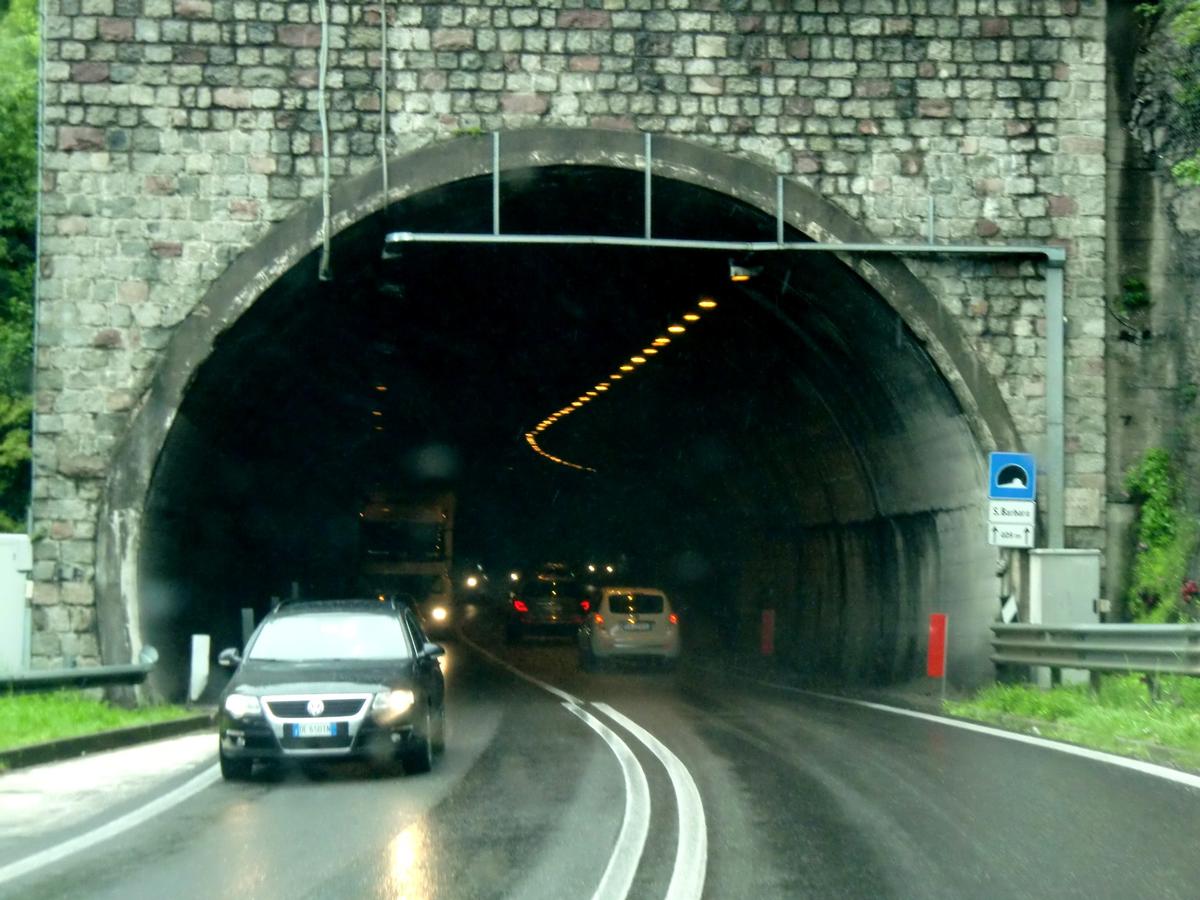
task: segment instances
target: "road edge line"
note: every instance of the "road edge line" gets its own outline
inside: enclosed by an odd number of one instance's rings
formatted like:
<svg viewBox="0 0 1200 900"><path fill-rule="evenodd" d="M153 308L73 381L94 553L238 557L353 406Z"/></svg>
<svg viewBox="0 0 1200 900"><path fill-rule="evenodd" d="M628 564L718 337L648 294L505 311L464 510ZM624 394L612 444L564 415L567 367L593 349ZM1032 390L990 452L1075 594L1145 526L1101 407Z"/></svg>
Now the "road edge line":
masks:
<svg viewBox="0 0 1200 900"><path fill-rule="evenodd" d="M593 895L593 900L624 900L628 895L642 857L649 829L651 806L648 784L643 768L625 741L603 722L580 706L563 701L562 706L589 726L607 743L620 765L624 779L626 804L622 825L600 883Z"/></svg>
<svg viewBox="0 0 1200 900"><path fill-rule="evenodd" d="M678 838L674 867L665 900L698 900L702 895L706 877L707 861L707 827L702 798L690 772L680 759L656 737L641 726L606 703L593 701L592 705L630 732L662 762L672 783L678 812Z"/></svg>
<svg viewBox="0 0 1200 900"><path fill-rule="evenodd" d="M496 664L524 680L551 693L563 701L575 706L583 706L583 701L568 692L540 680L526 673L518 668L503 660L484 648L460 631L457 637L473 649Z"/></svg>
<svg viewBox="0 0 1200 900"><path fill-rule="evenodd" d="M1055 751L1127 769L1180 784L1195 790L1200 790L1200 776L1152 763L1077 745L993 727L979 723L923 712L781 684L746 675L735 670L729 670L736 677L748 682L784 691L917 719Z"/></svg>
<svg viewBox="0 0 1200 900"><path fill-rule="evenodd" d="M220 777L218 766L213 765L180 786L132 811L81 835L75 837L16 861L0 867L0 886L103 842L147 821L184 801L218 781Z"/></svg>

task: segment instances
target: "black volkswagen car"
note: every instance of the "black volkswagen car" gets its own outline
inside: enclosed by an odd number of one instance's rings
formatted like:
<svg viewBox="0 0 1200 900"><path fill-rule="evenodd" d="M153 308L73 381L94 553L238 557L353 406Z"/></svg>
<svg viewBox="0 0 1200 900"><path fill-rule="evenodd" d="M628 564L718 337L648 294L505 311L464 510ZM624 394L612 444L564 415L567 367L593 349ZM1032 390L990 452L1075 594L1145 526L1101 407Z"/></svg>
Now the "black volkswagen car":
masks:
<svg viewBox="0 0 1200 900"><path fill-rule="evenodd" d="M238 667L220 699L219 750L221 773L227 779L247 779L255 762L293 759L302 762L356 756L382 760L399 757L408 773L428 771L444 743L444 682L439 659L445 650L427 639L413 611L401 601L329 600L285 603L266 617L248 642L243 659L233 647L220 652L219 663Z"/></svg>

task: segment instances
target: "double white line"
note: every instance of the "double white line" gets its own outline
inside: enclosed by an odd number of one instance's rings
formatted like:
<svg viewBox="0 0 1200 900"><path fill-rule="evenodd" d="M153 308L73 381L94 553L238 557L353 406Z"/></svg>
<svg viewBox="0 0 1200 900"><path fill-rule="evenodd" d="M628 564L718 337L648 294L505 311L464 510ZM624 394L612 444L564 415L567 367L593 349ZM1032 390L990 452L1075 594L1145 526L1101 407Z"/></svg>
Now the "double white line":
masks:
<svg viewBox="0 0 1200 900"><path fill-rule="evenodd" d="M624 779L625 809L621 829L593 900L626 900L642 856L649 827L651 804L645 772L636 756L619 734L587 709L581 699L520 670L463 637L475 650L512 673L558 697L566 709L590 727L603 739L618 761ZM674 753L643 727L605 703L594 702L590 705L628 732L657 757L664 767L672 784L678 812L678 839L671 878L665 900L699 900L703 892L707 863L707 835L705 814L699 791L689 771Z"/></svg>

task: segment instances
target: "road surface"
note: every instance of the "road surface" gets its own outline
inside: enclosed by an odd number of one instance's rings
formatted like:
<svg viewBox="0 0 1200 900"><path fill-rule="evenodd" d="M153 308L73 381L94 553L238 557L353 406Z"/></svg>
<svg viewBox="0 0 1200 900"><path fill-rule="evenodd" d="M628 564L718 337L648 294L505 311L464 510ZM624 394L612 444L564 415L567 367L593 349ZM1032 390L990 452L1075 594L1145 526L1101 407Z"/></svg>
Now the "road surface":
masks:
<svg viewBox="0 0 1200 900"><path fill-rule="evenodd" d="M251 784L221 783L215 774L215 736L203 735L0 776L0 896L21 898L404 897L418 898L761 897L961 898L966 897L1195 898L1200 887L1200 789L1137 771L932 722L762 685L710 665L686 664L671 674L632 668L587 675L577 670L572 645L550 641L505 648L483 636L481 646L451 641L446 659L450 746L431 774L416 776L352 765L321 771L271 773Z"/></svg>

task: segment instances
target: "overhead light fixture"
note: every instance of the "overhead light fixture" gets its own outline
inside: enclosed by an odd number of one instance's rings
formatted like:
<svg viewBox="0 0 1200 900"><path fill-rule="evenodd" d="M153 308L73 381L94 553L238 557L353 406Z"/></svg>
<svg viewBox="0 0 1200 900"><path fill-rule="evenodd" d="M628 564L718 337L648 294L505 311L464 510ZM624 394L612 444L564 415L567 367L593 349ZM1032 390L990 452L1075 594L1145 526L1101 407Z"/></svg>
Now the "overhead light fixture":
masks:
<svg viewBox="0 0 1200 900"><path fill-rule="evenodd" d="M668 345L671 341L670 339L664 336L656 338L653 342L654 345L659 347Z"/></svg>
<svg viewBox="0 0 1200 900"><path fill-rule="evenodd" d="M611 380L615 381L616 380L621 380L623 376L619 373L615 373L609 376Z"/></svg>
<svg viewBox="0 0 1200 900"><path fill-rule="evenodd" d="M582 407L583 403L577 400L572 402L572 407Z"/></svg>
<svg viewBox="0 0 1200 900"><path fill-rule="evenodd" d="M388 389L385 384L377 384L374 389L379 392L386 392Z"/></svg>
<svg viewBox="0 0 1200 900"><path fill-rule="evenodd" d="M380 417L383 415L382 411L378 410L372 410L372 415L376 417Z"/></svg>
<svg viewBox="0 0 1200 900"><path fill-rule="evenodd" d="M685 313L682 317L685 321L690 322L700 321L700 316L696 313Z"/></svg>
<svg viewBox="0 0 1200 900"><path fill-rule="evenodd" d="M586 395L590 397L594 397L598 396L597 391L595 390L590 390L586 392Z"/></svg>
<svg viewBox="0 0 1200 900"><path fill-rule="evenodd" d="M698 306L703 309L711 309L717 307L717 302L711 298L705 298L702 299L698 302Z"/></svg>
<svg viewBox="0 0 1200 900"><path fill-rule="evenodd" d="M669 326L667 330L673 334L678 334L685 333L686 329L683 325L674 324Z"/></svg>
<svg viewBox="0 0 1200 900"><path fill-rule="evenodd" d="M626 364L621 366L620 370L624 372L629 372L634 370L634 366Z"/></svg>
<svg viewBox="0 0 1200 900"><path fill-rule="evenodd" d="M756 267L749 264L749 260L745 259L738 260L731 258L729 261L729 277L731 281L737 283L746 282L760 274L762 270L761 266Z"/></svg>
<svg viewBox="0 0 1200 900"><path fill-rule="evenodd" d="M646 358L641 356L633 356L630 361L635 364L640 365L646 363Z"/></svg>

